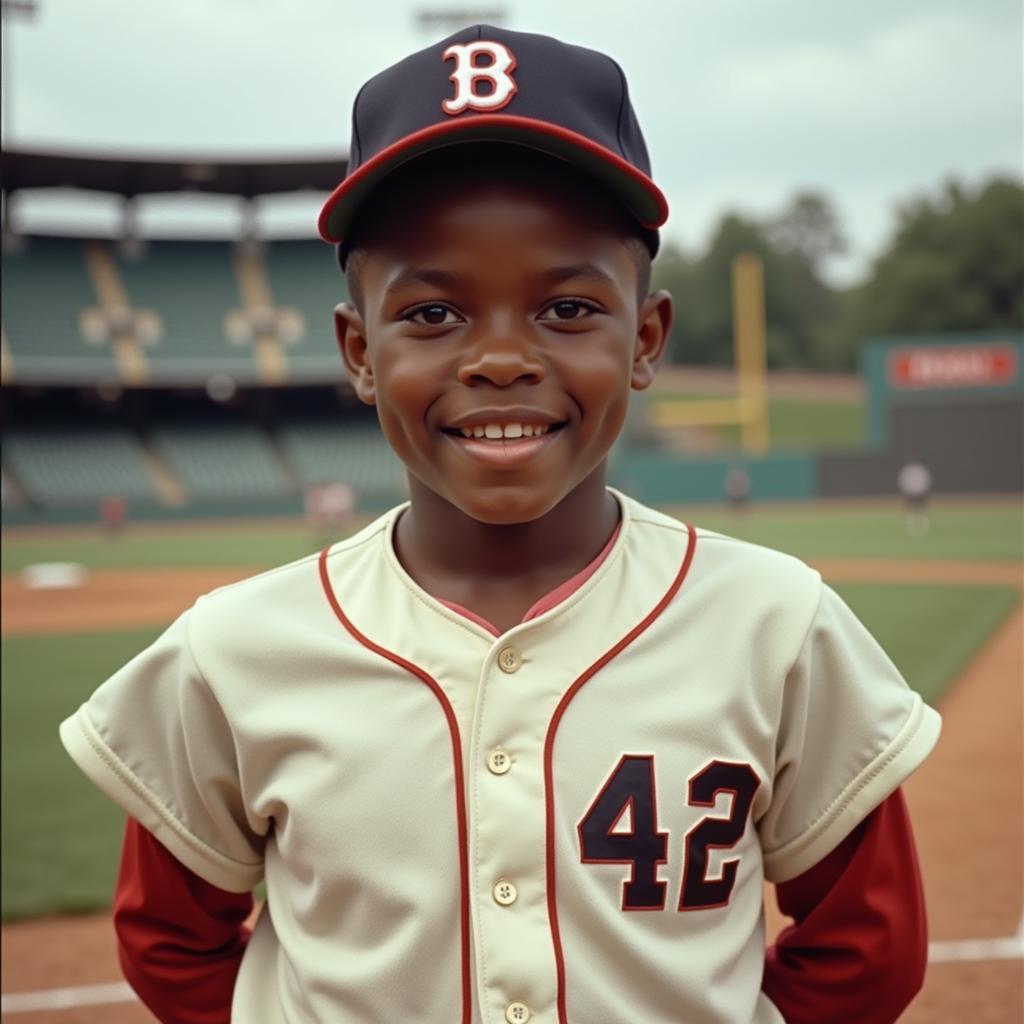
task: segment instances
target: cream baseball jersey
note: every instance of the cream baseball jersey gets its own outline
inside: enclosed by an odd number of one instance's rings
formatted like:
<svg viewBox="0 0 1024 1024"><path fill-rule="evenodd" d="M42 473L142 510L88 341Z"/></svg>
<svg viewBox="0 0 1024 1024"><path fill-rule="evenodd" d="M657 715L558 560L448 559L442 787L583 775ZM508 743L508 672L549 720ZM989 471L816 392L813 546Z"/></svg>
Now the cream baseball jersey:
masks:
<svg viewBox="0 0 1024 1024"><path fill-rule="evenodd" d="M86 773L192 870L221 888L244 892L265 876L268 900L245 954L236 987L232 1019L251 1024L291 1022L584 1024L777 1023L783 1018L760 990L764 956L761 882L789 880L815 864L920 764L937 739L940 719L904 682L877 644L815 572L787 556L692 528L616 494L622 513L620 535L596 572L563 603L497 637L423 592L398 564L391 542L400 507L328 551L204 596L61 726L64 745Z"/></svg>

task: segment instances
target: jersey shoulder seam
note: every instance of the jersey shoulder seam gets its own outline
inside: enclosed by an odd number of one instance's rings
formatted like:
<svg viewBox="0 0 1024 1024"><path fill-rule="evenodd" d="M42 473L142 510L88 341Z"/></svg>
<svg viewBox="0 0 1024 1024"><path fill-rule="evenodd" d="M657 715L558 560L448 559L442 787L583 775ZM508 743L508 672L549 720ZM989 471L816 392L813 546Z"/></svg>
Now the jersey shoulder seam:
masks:
<svg viewBox="0 0 1024 1024"><path fill-rule="evenodd" d="M694 528L699 542L703 545L719 545L745 549L751 552L786 563L810 577L816 578L820 585L821 579L820 574L816 569L801 558L788 552L751 541L735 537L695 525Z"/></svg>
<svg viewBox="0 0 1024 1024"><path fill-rule="evenodd" d="M390 513L381 516L356 533L348 537L329 545L327 549L327 558L329 559L359 548L377 539L381 533L387 529L390 519ZM316 553L310 557L317 560L323 551Z"/></svg>
<svg viewBox="0 0 1024 1024"><path fill-rule="evenodd" d="M318 550L287 563L273 567L251 576L213 589L197 598L197 603L216 596L234 591L259 581L290 572L304 569L312 563L318 563L323 550ZM353 550L371 541L386 524L386 516L382 516L354 535L328 546L328 558Z"/></svg>
<svg viewBox="0 0 1024 1024"><path fill-rule="evenodd" d="M233 865L243 868L259 868L262 861L240 861L226 854L211 845L188 829L147 785L133 773L127 765L106 742L83 707L82 711L88 728L81 731L95 753L124 784L132 790L149 806L186 842L205 856L213 856Z"/></svg>
<svg viewBox="0 0 1024 1024"><path fill-rule="evenodd" d="M632 522L638 525L649 526L673 532L689 532L690 526L684 521L658 517L653 517L649 518L641 514L632 514Z"/></svg>
<svg viewBox="0 0 1024 1024"><path fill-rule="evenodd" d="M301 569L318 558L320 553L312 553L283 565L276 566L234 582L222 585L198 596L190 610L197 609L204 603L247 587L259 581L264 581L270 578Z"/></svg>

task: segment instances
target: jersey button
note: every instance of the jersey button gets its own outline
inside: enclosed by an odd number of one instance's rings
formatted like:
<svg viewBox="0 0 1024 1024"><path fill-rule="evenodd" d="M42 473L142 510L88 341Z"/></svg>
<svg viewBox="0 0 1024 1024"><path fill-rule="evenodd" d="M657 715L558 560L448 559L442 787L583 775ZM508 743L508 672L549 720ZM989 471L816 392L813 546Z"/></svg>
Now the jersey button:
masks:
<svg viewBox="0 0 1024 1024"><path fill-rule="evenodd" d="M522 661L521 654L518 649L512 646L507 646L500 651L497 657L498 666L504 672L509 674L514 673L521 667Z"/></svg>
<svg viewBox="0 0 1024 1024"><path fill-rule="evenodd" d="M493 886L493 898L500 906L508 906L512 904L516 901L518 894L517 887L511 882L502 878Z"/></svg>
<svg viewBox="0 0 1024 1024"><path fill-rule="evenodd" d="M527 1005L521 1002L516 1001L507 1006L505 1012L505 1018L508 1024L523 1024L530 1019L532 1015L531 1011Z"/></svg>
<svg viewBox="0 0 1024 1024"><path fill-rule="evenodd" d="M488 753L486 762L489 770L496 775L502 775L508 772L511 766L511 758L509 754L500 748L496 748Z"/></svg>

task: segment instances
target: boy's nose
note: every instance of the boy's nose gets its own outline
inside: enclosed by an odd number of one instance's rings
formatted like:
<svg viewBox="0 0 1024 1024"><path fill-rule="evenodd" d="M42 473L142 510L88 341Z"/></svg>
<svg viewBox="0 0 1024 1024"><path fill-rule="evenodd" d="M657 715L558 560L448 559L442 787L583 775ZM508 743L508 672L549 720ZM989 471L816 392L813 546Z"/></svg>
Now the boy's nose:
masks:
<svg viewBox="0 0 1024 1024"><path fill-rule="evenodd" d="M467 351L459 367L458 376L461 383L468 386L487 384L503 387L522 381L534 384L544 379L546 372L544 364L529 341L509 334L489 334Z"/></svg>

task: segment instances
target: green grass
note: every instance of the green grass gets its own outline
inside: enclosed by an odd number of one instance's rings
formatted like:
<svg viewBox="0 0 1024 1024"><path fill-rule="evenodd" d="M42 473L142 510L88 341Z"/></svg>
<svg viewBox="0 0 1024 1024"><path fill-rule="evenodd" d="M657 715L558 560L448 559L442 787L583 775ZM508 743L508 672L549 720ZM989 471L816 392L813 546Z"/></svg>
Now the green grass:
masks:
<svg viewBox="0 0 1024 1024"><path fill-rule="evenodd" d="M834 587L891 657L912 686L929 702L936 703L948 683L965 665L971 656L1020 598L1019 592L1011 587L915 584L844 583Z"/></svg>
<svg viewBox="0 0 1024 1024"><path fill-rule="evenodd" d="M772 449L829 448L857 447L863 445L865 433L863 403L844 401L818 401L784 398L768 398L769 436ZM740 429L736 426L723 426L714 429L722 441L735 448L740 442Z"/></svg>
<svg viewBox="0 0 1024 1024"><path fill-rule="evenodd" d="M123 825L123 813L91 784L66 755L57 735L58 724L82 703L100 682L156 637L159 631L153 628L120 632L38 637L6 637L0 650L3 704L2 729L2 879L4 919L92 909L109 905Z"/></svg>
<svg viewBox="0 0 1024 1024"><path fill-rule="evenodd" d="M173 533L164 526L156 530L143 526L112 539L97 531L93 536L80 534L40 538L37 534L24 538L18 537L17 531L10 531L4 541L4 571L16 571L32 563L44 561L76 561L93 568L132 568L178 566L252 566L258 568L280 565L317 551L321 544L304 525L247 525L229 529L221 525L192 524Z"/></svg>
<svg viewBox="0 0 1024 1024"><path fill-rule="evenodd" d="M865 435L865 411L863 401L840 399L826 401L784 397L768 397L769 434L772 448L843 447L855 447L863 444ZM651 400L653 404L670 399L681 400L702 400L733 397L732 393L710 394L706 392L671 389L652 393ZM738 426L718 426L708 428L726 445L733 447L739 443L740 431Z"/></svg>
<svg viewBox="0 0 1024 1024"><path fill-rule="evenodd" d="M807 401L791 399L771 398L768 403L770 438L773 447L834 447L857 446L863 444L865 433L864 405L859 402L829 401ZM738 431L734 434L738 441Z"/></svg>
<svg viewBox="0 0 1024 1024"><path fill-rule="evenodd" d="M1020 560L1024 557L1024 517L1019 507L1003 503L961 505L936 503L930 514L930 530L926 538L914 539L907 536L902 509L896 501L879 506L837 506L834 511L824 506L754 508L742 514L718 507L693 506L669 510L674 514L703 527L809 559L832 557L851 557L909 559Z"/></svg>
<svg viewBox="0 0 1024 1024"><path fill-rule="evenodd" d="M3 799L2 882L5 919L108 907L114 883L123 824L122 813L83 776L65 754L57 736L58 723L74 711L98 684L156 636L157 629L46 637L7 637L2 648L3 711L2 732ZM1018 598L1012 587L883 585L857 583L837 587L915 687L931 702Z"/></svg>
<svg viewBox="0 0 1024 1024"><path fill-rule="evenodd" d="M931 516L931 530L928 536L916 541L906 535L901 506L895 501L871 506L758 506L740 515L717 506L688 506L668 511L705 527L808 558L844 557L940 558L1010 560L1024 559L1024 520L1020 509L1008 503L936 503ZM140 526L113 540L97 532L54 532L52 538L10 530L4 534L4 572L15 572L29 564L45 561L76 561L93 568L181 566L242 566L258 568L277 566L317 550L322 544L301 522L235 526L191 524L179 530Z"/></svg>

